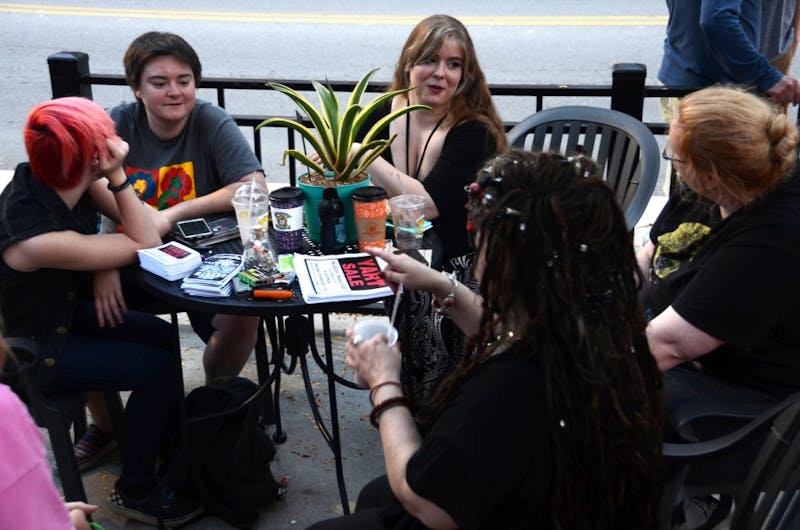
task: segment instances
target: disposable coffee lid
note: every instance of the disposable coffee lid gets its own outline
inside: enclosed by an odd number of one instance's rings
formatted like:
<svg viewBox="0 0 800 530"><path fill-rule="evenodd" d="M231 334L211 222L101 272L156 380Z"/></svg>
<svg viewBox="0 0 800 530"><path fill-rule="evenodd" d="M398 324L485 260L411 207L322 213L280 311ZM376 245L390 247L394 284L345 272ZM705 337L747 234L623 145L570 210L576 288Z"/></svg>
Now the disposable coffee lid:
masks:
<svg viewBox="0 0 800 530"><path fill-rule="evenodd" d="M301 199L304 197L304 192L299 188L290 186L286 186L275 190L270 193L269 198L273 200L282 201L289 201Z"/></svg>
<svg viewBox="0 0 800 530"><path fill-rule="evenodd" d="M233 198L233 202L239 203L258 202L266 201L268 197L267 192L264 188L257 183L253 182L246 182L238 187Z"/></svg>
<svg viewBox="0 0 800 530"><path fill-rule="evenodd" d="M354 200L365 202L376 202L387 198L388 196L386 191L382 187L376 186L368 186L364 187L360 187L353 191L352 196Z"/></svg>

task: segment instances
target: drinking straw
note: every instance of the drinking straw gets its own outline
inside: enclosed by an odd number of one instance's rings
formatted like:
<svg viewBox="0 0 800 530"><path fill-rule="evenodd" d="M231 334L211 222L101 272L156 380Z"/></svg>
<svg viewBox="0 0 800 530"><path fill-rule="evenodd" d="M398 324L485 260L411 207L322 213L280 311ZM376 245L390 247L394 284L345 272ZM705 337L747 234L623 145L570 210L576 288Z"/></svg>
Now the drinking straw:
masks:
<svg viewBox="0 0 800 530"><path fill-rule="evenodd" d="M403 284L402 279L396 293L392 311L390 319L390 325L394 328L394 324L399 305L400 298L403 291Z"/></svg>
<svg viewBox="0 0 800 530"><path fill-rule="evenodd" d="M248 210L248 215L249 221L252 227L253 221L252 216L254 199L254 195L256 187L255 176L255 172L251 178L251 183L249 198Z"/></svg>

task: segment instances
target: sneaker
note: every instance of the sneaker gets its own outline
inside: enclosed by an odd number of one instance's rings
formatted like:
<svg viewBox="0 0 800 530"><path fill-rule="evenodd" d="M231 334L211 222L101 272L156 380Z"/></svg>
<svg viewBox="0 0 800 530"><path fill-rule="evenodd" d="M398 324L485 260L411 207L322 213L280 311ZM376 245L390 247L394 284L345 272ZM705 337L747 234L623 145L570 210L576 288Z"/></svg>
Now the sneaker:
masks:
<svg viewBox="0 0 800 530"><path fill-rule="evenodd" d="M126 495L115 486L108 499L110 509L114 512L131 519L157 527L159 516L165 527L172 528L182 526L203 513L204 507L198 502L178 494L170 487L163 485L158 486L149 496L139 499Z"/></svg>
<svg viewBox="0 0 800 530"><path fill-rule="evenodd" d="M88 471L97 465L105 458L111 455L117 447L117 442L113 434L109 434L104 432L94 424L90 424L81 439L75 444L74 451L75 456L78 466L80 472Z"/></svg>

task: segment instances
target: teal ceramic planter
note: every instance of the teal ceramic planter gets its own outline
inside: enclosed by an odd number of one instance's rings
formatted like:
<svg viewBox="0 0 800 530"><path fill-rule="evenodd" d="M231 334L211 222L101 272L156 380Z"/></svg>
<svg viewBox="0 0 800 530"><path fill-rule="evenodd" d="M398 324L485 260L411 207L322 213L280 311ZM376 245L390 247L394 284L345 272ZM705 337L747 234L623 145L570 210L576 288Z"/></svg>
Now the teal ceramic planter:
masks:
<svg viewBox="0 0 800 530"><path fill-rule="evenodd" d="M304 209L303 211L307 235L311 242L320 243L320 224L318 210L323 194L324 186L304 184L298 177L297 186L305 192ZM357 233L355 225L352 198L353 191L358 188L372 185L369 177L362 182L335 186L338 194L343 203L345 215L345 223L347 244L357 243Z"/></svg>

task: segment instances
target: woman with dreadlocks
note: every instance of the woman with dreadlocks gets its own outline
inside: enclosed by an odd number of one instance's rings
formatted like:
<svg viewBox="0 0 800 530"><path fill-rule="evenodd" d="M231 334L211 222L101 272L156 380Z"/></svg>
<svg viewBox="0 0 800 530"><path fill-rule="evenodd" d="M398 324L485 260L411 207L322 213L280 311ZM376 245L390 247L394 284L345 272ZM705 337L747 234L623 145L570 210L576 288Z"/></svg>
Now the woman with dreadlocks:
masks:
<svg viewBox="0 0 800 530"><path fill-rule="evenodd" d="M597 165L585 158L566 159L557 155L514 151L495 158L468 189L470 221L475 233L477 294L460 283L405 256L383 251L372 252L389 263L383 274L389 282L429 292L469 337L463 361L419 415L417 427L400 385L400 353L380 336L365 340L349 331L346 362L370 386L371 420L380 430L387 473L362 489L354 515L315 524L314 530L375 528L566 529L656 528L661 488L661 378L644 336L645 323L637 304L638 270L624 217L608 187L597 177Z"/></svg>

